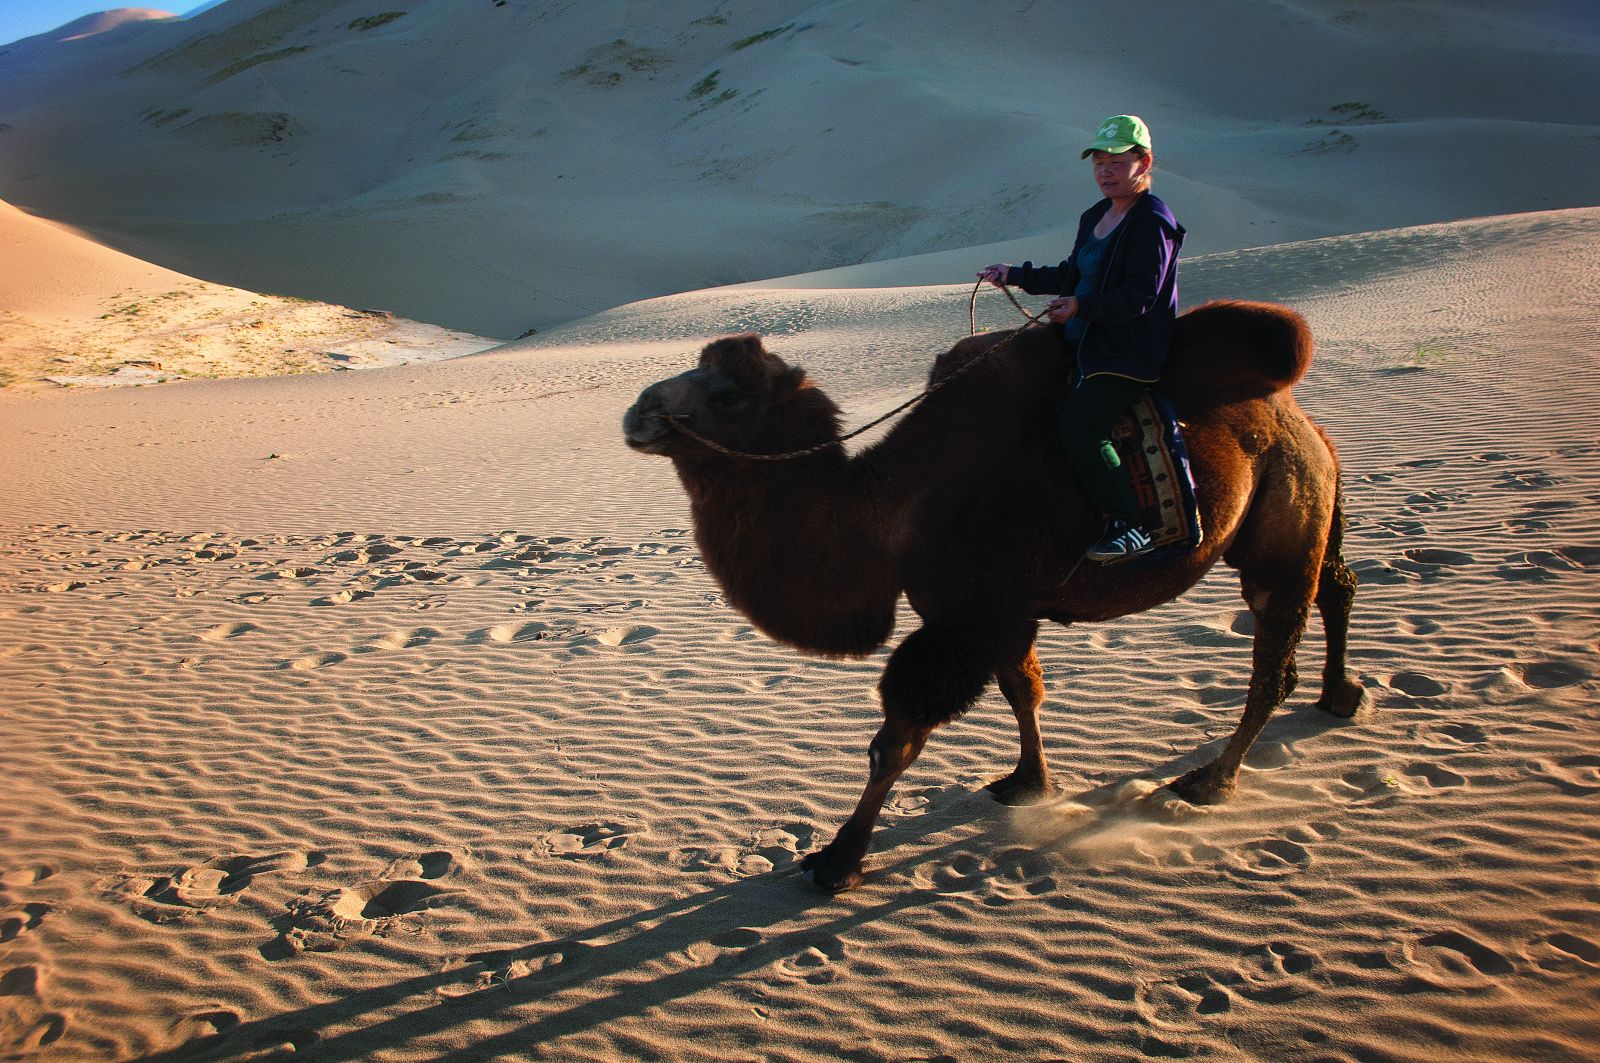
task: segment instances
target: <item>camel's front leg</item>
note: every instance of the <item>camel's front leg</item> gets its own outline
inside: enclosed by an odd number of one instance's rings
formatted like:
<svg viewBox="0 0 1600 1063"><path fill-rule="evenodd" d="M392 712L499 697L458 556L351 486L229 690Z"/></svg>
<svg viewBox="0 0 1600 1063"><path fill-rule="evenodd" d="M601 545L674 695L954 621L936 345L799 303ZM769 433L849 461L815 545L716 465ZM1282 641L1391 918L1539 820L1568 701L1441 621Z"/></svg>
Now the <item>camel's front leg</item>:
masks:
<svg viewBox="0 0 1600 1063"><path fill-rule="evenodd" d="M895 782L918 756L933 728L910 725L905 720L887 720L869 747L870 772L866 787L852 814L829 845L802 858L801 866L816 886L829 892L838 892L852 888L861 881L862 864L881 809Z"/></svg>
<svg viewBox="0 0 1600 1063"><path fill-rule="evenodd" d="M998 668L995 674L1000 688L1012 708L1019 727L1020 751L1017 767L1011 774L988 784L987 788L1003 804L1018 805L1034 803L1048 797L1053 790L1045 758L1039 721L1039 711L1044 695L1042 672L1035 650L1031 644L1022 660Z"/></svg>
<svg viewBox="0 0 1600 1063"><path fill-rule="evenodd" d="M892 654L879 684L885 721L870 747L870 776L858 804L833 841L801 862L814 884L833 893L852 887L860 881L862 864L881 808L895 782L919 755L931 731L965 711L978 699L993 672L996 643L975 644L973 631L951 624L930 624L913 633ZM996 629L979 625L979 638Z"/></svg>
<svg viewBox="0 0 1600 1063"><path fill-rule="evenodd" d="M1276 708L1292 693L1296 684L1295 651L1304 630L1310 606L1310 587L1266 592L1246 585L1246 597L1258 622L1253 649L1253 670L1243 718L1218 759L1171 781L1167 786L1192 804L1213 804L1224 800L1232 794L1244 757Z"/></svg>

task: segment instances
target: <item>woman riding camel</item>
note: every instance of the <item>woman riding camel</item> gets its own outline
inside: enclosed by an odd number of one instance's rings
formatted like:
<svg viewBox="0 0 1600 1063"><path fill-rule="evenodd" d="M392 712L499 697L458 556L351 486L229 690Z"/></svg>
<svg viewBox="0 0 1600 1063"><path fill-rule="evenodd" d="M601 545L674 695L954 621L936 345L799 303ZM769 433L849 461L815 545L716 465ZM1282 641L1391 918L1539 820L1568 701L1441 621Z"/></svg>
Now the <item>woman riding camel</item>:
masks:
<svg viewBox="0 0 1600 1063"><path fill-rule="evenodd" d="M1177 315L1177 259L1186 232L1166 205L1150 192L1153 157L1148 126L1136 115L1117 115L1104 120L1082 158L1093 157L1093 176L1104 198L1082 214L1071 256L1056 267L996 264L985 267L977 276L997 286L1014 285L1031 294L1057 294L1044 316L1062 326L1077 369L1075 385L1067 397L1059 428L1064 447L1087 493L1106 517L1105 533L1085 554L1096 562L1115 563L1151 550L1151 537L1141 525L1131 483L1110 436L1111 425L1159 377L1171 343Z"/></svg>

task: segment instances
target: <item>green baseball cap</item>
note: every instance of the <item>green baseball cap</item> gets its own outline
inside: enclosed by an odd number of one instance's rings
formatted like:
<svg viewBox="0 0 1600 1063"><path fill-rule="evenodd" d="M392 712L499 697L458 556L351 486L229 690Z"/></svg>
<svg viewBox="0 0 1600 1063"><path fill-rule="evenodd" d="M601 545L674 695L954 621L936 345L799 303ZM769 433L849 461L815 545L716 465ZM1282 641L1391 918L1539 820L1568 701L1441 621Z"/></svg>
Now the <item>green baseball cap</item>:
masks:
<svg viewBox="0 0 1600 1063"><path fill-rule="evenodd" d="M1081 157L1086 158L1097 150L1120 155L1136 146L1151 151L1151 140L1148 128L1142 119L1134 115L1117 115L1105 119L1099 126L1094 143L1083 151Z"/></svg>

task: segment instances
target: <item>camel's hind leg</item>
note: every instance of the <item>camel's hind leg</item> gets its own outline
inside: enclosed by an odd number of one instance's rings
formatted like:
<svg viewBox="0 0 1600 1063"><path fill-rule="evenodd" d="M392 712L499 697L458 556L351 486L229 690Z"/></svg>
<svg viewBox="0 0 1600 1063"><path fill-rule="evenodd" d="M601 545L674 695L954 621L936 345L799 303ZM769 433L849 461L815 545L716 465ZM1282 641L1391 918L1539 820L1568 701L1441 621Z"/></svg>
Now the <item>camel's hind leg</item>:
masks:
<svg viewBox="0 0 1600 1063"><path fill-rule="evenodd" d="M1323 672L1323 688L1316 707L1337 716L1349 718L1370 701L1367 691L1347 670L1347 654L1349 622L1358 581L1341 556L1344 525L1342 490L1336 498L1334 516L1321 570L1316 602L1323 621L1326 638L1326 657Z"/></svg>
<svg viewBox="0 0 1600 1063"><path fill-rule="evenodd" d="M1010 775L992 782L986 787L1002 804L1015 805L1034 803L1050 795L1053 789L1045 759L1039 720L1039 711L1044 695L1043 673L1031 640L1025 654L1020 660L998 667L995 673L1000 689L1013 710L1019 727L1020 750L1017 767Z"/></svg>

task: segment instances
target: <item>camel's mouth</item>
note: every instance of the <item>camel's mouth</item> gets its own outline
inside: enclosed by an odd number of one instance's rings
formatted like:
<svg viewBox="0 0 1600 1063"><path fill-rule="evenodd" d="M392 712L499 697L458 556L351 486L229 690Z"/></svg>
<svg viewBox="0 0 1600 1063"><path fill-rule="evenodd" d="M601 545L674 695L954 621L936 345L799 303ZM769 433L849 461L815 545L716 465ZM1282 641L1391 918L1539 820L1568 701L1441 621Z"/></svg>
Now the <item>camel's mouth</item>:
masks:
<svg viewBox="0 0 1600 1063"><path fill-rule="evenodd" d="M658 454L663 453L669 441L677 434L660 401L648 401L642 396L625 414L623 420L623 437L628 446L641 452Z"/></svg>

